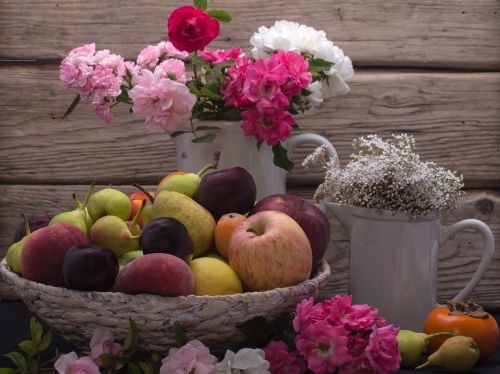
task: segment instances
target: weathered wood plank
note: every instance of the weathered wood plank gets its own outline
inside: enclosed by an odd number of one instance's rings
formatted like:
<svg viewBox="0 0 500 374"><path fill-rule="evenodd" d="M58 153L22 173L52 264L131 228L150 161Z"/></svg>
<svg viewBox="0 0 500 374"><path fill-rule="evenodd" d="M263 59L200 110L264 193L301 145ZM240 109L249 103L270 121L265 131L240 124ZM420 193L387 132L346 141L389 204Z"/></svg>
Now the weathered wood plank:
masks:
<svg viewBox="0 0 500 374"><path fill-rule="evenodd" d="M54 214L63 210L72 208L71 192L76 192L82 196L87 188L82 185L69 186L31 185L0 185L0 203L3 208L0 222L0 258L9 244L14 229L21 213L32 214ZM469 232L462 232L457 234L446 243L440 251L439 274L439 288L438 293L440 301L444 301L454 296L468 281L477 267L481 257L482 243L478 234ZM462 200L460 207L456 211L445 216L442 221L446 224L451 224L461 219L470 218L481 219L490 226L498 244L500 240L500 191L469 191ZM332 267L332 278L322 293L323 296L347 292L349 240L346 234L340 225L335 219L331 217L332 231L332 239L327 254L327 258ZM470 297L480 303L495 308L500 308L500 252L497 247L493 260L480 283ZM298 194L307 198L312 197L313 188L296 187L291 186L289 192ZM126 192L134 191L131 186L116 186Z"/></svg>
<svg viewBox="0 0 500 374"><path fill-rule="evenodd" d="M457 67L491 69L500 68L500 3L496 0L459 1L455 0L409 2L404 0L376 1L354 0L335 2L328 0L317 0L313 2L302 0L253 0L250 4L247 0L219 1L213 0L211 6L229 9L233 13L234 21L221 27L221 34L214 44L213 48L226 48L234 46L249 47L249 39L260 25L271 26L275 20L286 19L306 24L326 31L328 37L333 40L359 65L417 66L436 67ZM99 0L33 0L29 1L3 0L0 16L0 33L2 37L1 59L59 59L75 46L92 41L97 42L99 48L107 48L132 59L147 44L163 39L166 35L165 22L174 7L191 2L183 0L168 1L148 0L142 2L110 0L104 2Z"/></svg>
<svg viewBox="0 0 500 374"><path fill-rule="evenodd" d="M468 188L500 188L500 73L454 73L398 71L393 72L359 71L353 80L351 94L326 102L323 107L296 120L303 129L324 135L336 146L342 161L346 161L352 151L351 144L353 138L371 133L378 133L385 136L393 132L405 131L415 134L419 151L425 159L434 160L463 174ZM127 108L117 109L113 124L105 126L88 105L82 103L67 120L61 122L61 116L73 98L74 92L62 88L59 84L57 66L50 64L42 66L4 66L0 68L0 91L6 93L0 97L0 183L39 184L84 184L94 180L100 183L154 183L168 171L175 169L175 149L167 134L149 134L141 121L128 114ZM320 171L311 172L299 168L290 175L290 182L318 184L322 176ZM305 147L298 150L296 159L298 163L313 149Z"/></svg>

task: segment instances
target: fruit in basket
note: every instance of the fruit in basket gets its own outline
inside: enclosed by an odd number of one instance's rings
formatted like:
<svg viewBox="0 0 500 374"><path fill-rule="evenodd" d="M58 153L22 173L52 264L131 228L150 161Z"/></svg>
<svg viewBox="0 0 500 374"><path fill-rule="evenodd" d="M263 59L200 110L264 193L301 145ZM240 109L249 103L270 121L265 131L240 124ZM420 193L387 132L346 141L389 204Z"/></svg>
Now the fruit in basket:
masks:
<svg viewBox="0 0 500 374"><path fill-rule="evenodd" d="M96 221L103 216L110 215L116 216L124 221L129 218L131 211L131 203L129 197L121 191L111 188L105 188L93 194L89 199L87 208L89 214L93 221Z"/></svg>
<svg viewBox="0 0 500 374"><path fill-rule="evenodd" d="M236 213L245 214L253 207L256 197L256 186L253 178L250 173L243 168L239 167L234 167L216 171L206 175L201 180L200 185L194 197L197 202L208 210L217 221L223 215L229 213Z"/></svg>
<svg viewBox="0 0 500 374"><path fill-rule="evenodd" d="M248 218L242 214L236 213L229 213L222 216L217 222L214 233L214 239L216 248L219 254L225 258L229 257L228 256L228 252L229 242L232 234L236 226Z"/></svg>
<svg viewBox="0 0 500 374"><path fill-rule="evenodd" d="M211 214L204 208L192 199L180 193L173 191L161 191L156 197L150 209L145 208L143 216L145 224L155 218L164 217L174 218L184 224L193 242L194 250L194 257L198 257L209 249L212 243L215 226L215 221Z"/></svg>
<svg viewBox="0 0 500 374"><path fill-rule="evenodd" d="M193 173L188 172L178 171L171 173L162 179L159 184L157 191L158 192L165 190L174 191L181 193L187 196L192 198L196 192L200 184L201 176L206 172L211 169L216 169L219 161L220 151L214 157L214 161L210 164L207 165L197 172Z"/></svg>
<svg viewBox="0 0 500 374"><path fill-rule="evenodd" d="M260 200L252 209L249 216L261 211L273 210L282 212L288 215L296 221L304 231L308 238L311 246L313 257L313 271L319 267L330 240L330 225L328 220L324 213L317 207L311 203L296 195L280 194L268 196Z"/></svg>
<svg viewBox="0 0 500 374"><path fill-rule="evenodd" d="M462 373L469 372L475 365L479 358L480 353L479 348L473 338L462 336L454 336L446 340L437 351L429 356L427 362L417 367L416 369L424 368L431 365L435 365L443 367L454 373Z"/></svg>
<svg viewBox="0 0 500 374"><path fill-rule="evenodd" d="M11 245L7 251L6 255L6 259L7 263L11 270L16 273L21 274L21 263L20 265L21 252L27 238L31 233L28 218L23 214L24 227L25 231L25 236L21 240L17 241Z"/></svg>
<svg viewBox="0 0 500 374"><path fill-rule="evenodd" d="M189 265L193 274L194 280L194 294L198 296L210 295L214 296L219 295L229 295L243 292L242 284L235 271L225 262L215 258L201 257L191 261Z"/></svg>
<svg viewBox="0 0 500 374"><path fill-rule="evenodd" d="M41 228L46 227L52 218L52 216L44 215L36 215L28 217L28 221L30 232L34 232ZM17 226L13 236L12 243L13 244L19 241L26 236L26 230L24 220L20 222Z"/></svg>
<svg viewBox="0 0 500 374"><path fill-rule="evenodd" d="M194 252L193 242L187 230L185 225L175 218L167 217L161 217L149 221L144 227L140 234L139 242L144 254L157 253L167 253L179 257L185 261L189 261Z"/></svg>
<svg viewBox="0 0 500 374"><path fill-rule="evenodd" d="M306 235L300 226L290 217L283 213L275 211L264 211L255 214L237 226L231 237L229 248L229 264L237 273L247 291L263 291L279 287L286 287L295 285L307 279L311 273L312 263L312 251Z"/></svg>
<svg viewBox="0 0 500 374"><path fill-rule="evenodd" d="M115 280L119 270L118 258L111 250L95 245L74 245L65 254L63 266L64 283L69 288L82 291L105 291L112 290Z"/></svg>
<svg viewBox="0 0 500 374"><path fill-rule="evenodd" d="M21 254L21 270L24 278L36 282L54 286L64 286L63 265L65 255L69 248L79 244L86 245L90 244L89 238L79 229L73 225L66 222L60 222L53 225L42 228L30 234L26 241Z"/></svg>
<svg viewBox="0 0 500 374"><path fill-rule="evenodd" d="M72 211L65 212L58 214L52 218L48 225L54 224L58 222L67 222L74 225L87 235L89 235L91 226L93 225L93 221L90 217L87 210L87 205L94 186L92 183L88 188L86 196L82 204L75 193L71 194L76 205L76 209Z"/></svg>
<svg viewBox="0 0 500 374"><path fill-rule="evenodd" d="M162 253L154 253L139 257L127 264L119 273L116 279L115 286L115 291L131 294L148 293L165 296L186 296L192 294L194 289L194 279L191 271L186 262L175 256Z"/></svg>
<svg viewBox="0 0 500 374"><path fill-rule="evenodd" d="M479 361L484 362L494 353L499 341L500 334L498 325L494 317L485 311L482 306L467 300L449 301L446 306L437 307L429 313L424 324L424 331L428 334L444 331L450 331L456 334L466 336L472 337L479 347L480 353ZM430 342L428 347L430 352L436 351L447 338L445 337L438 337Z"/></svg>
<svg viewBox="0 0 500 374"><path fill-rule="evenodd" d="M134 251L128 252L118 258L120 270L127 264L136 258L139 257L143 256L144 254L142 250L138 250Z"/></svg>
<svg viewBox="0 0 500 374"><path fill-rule="evenodd" d="M145 200L150 203L150 199L148 195L141 191L139 191L129 195L129 197L131 205L131 212L129 217L128 220L133 220L136 216L142 204L142 201ZM137 223L141 228L143 227L143 223L142 214L138 217ZM149 195L153 197L155 196L155 192L149 192Z"/></svg>

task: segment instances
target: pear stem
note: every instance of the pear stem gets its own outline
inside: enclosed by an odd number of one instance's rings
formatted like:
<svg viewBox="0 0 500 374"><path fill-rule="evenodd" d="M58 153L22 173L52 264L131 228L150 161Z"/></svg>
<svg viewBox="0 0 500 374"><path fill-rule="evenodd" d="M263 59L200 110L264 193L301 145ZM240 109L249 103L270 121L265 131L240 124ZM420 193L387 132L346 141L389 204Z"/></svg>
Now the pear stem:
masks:
<svg viewBox="0 0 500 374"><path fill-rule="evenodd" d="M130 238L130 239L134 240L132 239L139 239L140 237L140 235L131 235Z"/></svg>
<svg viewBox="0 0 500 374"><path fill-rule="evenodd" d="M416 367L415 370L418 370L426 367L430 365L430 362L428 361L426 362L425 363L421 365Z"/></svg>
<svg viewBox="0 0 500 374"><path fill-rule="evenodd" d="M214 153L214 157L212 163L205 166L195 174L199 176L201 177L206 171L207 171L211 169L217 169L220 158L221 151L217 151Z"/></svg>
<svg viewBox="0 0 500 374"><path fill-rule="evenodd" d="M76 194L77 193L72 193L72 197L73 199L76 204L76 208L78 209L82 209L82 204Z"/></svg>
<svg viewBox="0 0 500 374"><path fill-rule="evenodd" d="M145 206L146 206L147 200L143 199L142 202L140 209L138 211L134 217L131 223L132 226L136 225L138 220L140 217Z"/></svg>
<svg viewBox="0 0 500 374"><path fill-rule="evenodd" d="M155 199L148 191L141 186L135 183L132 185L137 188L145 194L149 199L151 203L154 203Z"/></svg>
<svg viewBox="0 0 500 374"><path fill-rule="evenodd" d="M83 206L86 207L91 196L95 185L95 182L92 182L90 186L89 186L83 202Z"/></svg>
<svg viewBox="0 0 500 374"><path fill-rule="evenodd" d="M31 234L31 231L29 225L28 219L26 215L24 214L22 214L23 219L24 223L25 231L25 236L27 236Z"/></svg>
<svg viewBox="0 0 500 374"><path fill-rule="evenodd" d="M456 334L451 332L438 332L440 333L436 333L428 335L423 339L427 342L428 342L435 337L442 336L447 336L449 337L456 336Z"/></svg>

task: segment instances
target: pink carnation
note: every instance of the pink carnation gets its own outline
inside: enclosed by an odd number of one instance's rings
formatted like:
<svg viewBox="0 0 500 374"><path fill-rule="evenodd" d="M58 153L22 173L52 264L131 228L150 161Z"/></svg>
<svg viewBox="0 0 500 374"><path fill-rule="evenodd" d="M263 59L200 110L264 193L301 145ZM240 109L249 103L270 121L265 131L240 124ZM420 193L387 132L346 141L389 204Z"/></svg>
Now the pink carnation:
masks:
<svg viewBox="0 0 500 374"><path fill-rule="evenodd" d="M157 131L164 130L173 131L185 125L191 116L191 111L197 99L189 90L186 85L163 77L165 71L157 66L154 72L144 69L139 73L134 76L134 86L129 92L129 96L133 102L133 111L137 116L145 118L147 127L152 131Z"/></svg>
<svg viewBox="0 0 500 374"><path fill-rule="evenodd" d="M305 361L295 352L289 352L288 347L283 341L272 341L262 350L264 351L266 360L269 361L271 374L302 374L305 370Z"/></svg>
<svg viewBox="0 0 500 374"><path fill-rule="evenodd" d="M233 48L229 50L220 50L212 51L206 50L202 51L199 57L203 61L214 64L219 64L225 62L229 60L236 60L242 53L242 48Z"/></svg>
<svg viewBox="0 0 500 374"><path fill-rule="evenodd" d="M70 352L70 353L60 356L54 365L55 370L60 374L100 374L99 368L89 357L85 357L79 358L75 352Z"/></svg>
<svg viewBox="0 0 500 374"><path fill-rule="evenodd" d="M149 45L142 50L139 54L137 60L137 64L142 68L154 68L158 64L160 56L160 49L155 45Z"/></svg>
<svg viewBox="0 0 500 374"><path fill-rule="evenodd" d="M283 90L289 99L290 98L301 93L301 90L307 88L312 80L312 74L308 72L309 63L307 61L302 55L294 52L286 52L281 50L277 53L272 55L272 59L280 62L288 71L288 76L289 80L284 84Z"/></svg>
<svg viewBox="0 0 500 374"><path fill-rule="evenodd" d="M348 338L347 336L348 332L341 326L332 326L324 321L318 321L310 325L296 337L295 342L299 354L304 357L310 370L317 374L326 374L335 372L340 367L351 360L347 347Z"/></svg>
<svg viewBox="0 0 500 374"><path fill-rule="evenodd" d="M90 353L90 358L99 366L104 366L100 358L101 354L108 354L114 356L118 355L122 348L120 344L114 342L114 338L112 333L108 330L96 329L93 333L90 343L91 352ZM113 369L120 369L123 365L119 364Z"/></svg>
<svg viewBox="0 0 500 374"><path fill-rule="evenodd" d="M179 60L175 59L167 59L158 66L165 72L165 76L170 79L171 74L176 78L172 79L185 84L187 80L185 73L185 66L183 62Z"/></svg>
<svg viewBox="0 0 500 374"><path fill-rule="evenodd" d="M243 122L241 126L246 136L252 135L259 141L264 141L270 145L274 145L280 141L288 138L295 120L290 113L286 112L275 111L272 115L262 116L256 108L251 108L241 113L243 120Z"/></svg>
<svg viewBox="0 0 500 374"><path fill-rule="evenodd" d="M288 73L286 67L278 61L274 60L258 60L251 64L248 68L245 76L245 80L243 85L242 92L250 101L255 102L262 100L281 102L280 97L281 96L288 102L280 87L288 80ZM283 107L277 107L276 110L283 110Z"/></svg>
<svg viewBox="0 0 500 374"><path fill-rule="evenodd" d="M194 340L189 342L180 348L171 348L167 357L162 360L162 365L160 369L160 374L215 374L215 364L217 363L217 359L215 356L211 355L209 349L204 344L196 340Z"/></svg>

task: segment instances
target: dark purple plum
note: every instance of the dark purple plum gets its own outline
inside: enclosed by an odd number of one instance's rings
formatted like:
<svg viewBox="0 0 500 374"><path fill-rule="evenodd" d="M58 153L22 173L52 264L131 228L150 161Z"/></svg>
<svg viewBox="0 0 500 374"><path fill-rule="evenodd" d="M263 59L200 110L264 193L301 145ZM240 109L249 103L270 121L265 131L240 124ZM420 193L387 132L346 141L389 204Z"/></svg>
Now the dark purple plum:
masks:
<svg viewBox="0 0 500 374"><path fill-rule="evenodd" d="M69 288L82 291L108 291L112 290L119 268L118 257L109 249L90 244L91 245L75 245L68 250L65 256L63 266L64 283Z"/></svg>
<svg viewBox="0 0 500 374"><path fill-rule="evenodd" d="M144 255L154 253L163 253L176 256L187 262L194 253L194 246L191 238L184 224L176 219L168 217L162 217L151 220L144 226L140 234L139 243L143 251Z"/></svg>
<svg viewBox="0 0 500 374"><path fill-rule="evenodd" d="M50 221L52 217L47 215L36 215L28 218L28 222L31 233L39 229L47 226ZM16 229L12 240L12 244L20 241L26 234L24 223L24 221L20 221Z"/></svg>
<svg viewBox="0 0 500 374"><path fill-rule="evenodd" d="M210 212L216 221L224 214L233 213L245 214L254 206L256 195L256 184L251 174L243 168L239 167L234 167L216 171L203 176L198 189L194 196L194 200L196 201Z"/></svg>

